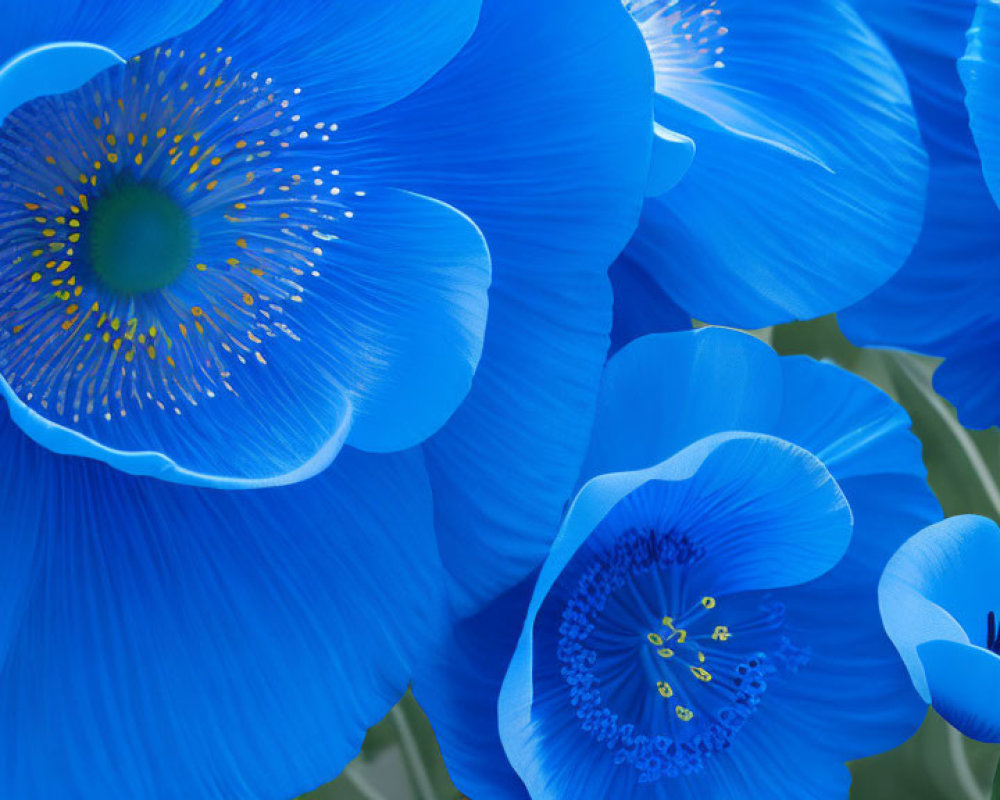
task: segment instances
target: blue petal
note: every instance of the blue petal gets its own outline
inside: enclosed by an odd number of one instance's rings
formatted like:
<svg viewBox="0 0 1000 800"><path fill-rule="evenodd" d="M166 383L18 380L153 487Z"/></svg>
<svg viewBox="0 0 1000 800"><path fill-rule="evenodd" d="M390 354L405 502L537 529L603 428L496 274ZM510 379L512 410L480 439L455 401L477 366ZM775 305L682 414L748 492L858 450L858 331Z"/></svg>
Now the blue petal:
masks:
<svg viewBox="0 0 1000 800"><path fill-rule="evenodd" d="M451 780L462 793L477 800L527 800L527 791L508 761L499 737L497 713L497 701L503 679L518 639L531 596L535 576L531 576L475 615L448 626L444 643L428 649L429 655L418 667L413 680L413 692L431 723Z"/></svg>
<svg viewBox="0 0 1000 800"><path fill-rule="evenodd" d="M917 648L926 673L935 710L954 727L970 738L989 743L1000 743L1000 656L985 649L951 641L928 641Z"/></svg>
<svg viewBox="0 0 1000 800"><path fill-rule="evenodd" d="M268 0L238 0L223 4L197 27L169 44L194 53L221 48L243 69L258 71L301 91L304 109L335 122L388 106L415 91L454 57L476 29L481 0L430 0L416 4L405 0L380 0L374 3L350 3L290 4L278 7Z"/></svg>
<svg viewBox="0 0 1000 800"><path fill-rule="evenodd" d="M648 274L639 263L635 262L626 251L613 263L609 271L614 295L614 315L609 356L614 354L631 341L648 334L688 330L692 324L690 316L674 302Z"/></svg>
<svg viewBox="0 0 1000 800"><path fill-rule="evenodd" d="M698 15L696 4L635 3L657 72L657 122L696 140L698 155L683 181L669 194L650 200L637 238L650 271L686 310L705 321L751 328L828 313L860 299L889 278L902 265L920 230L927 168L905 80L886 48L846 4L819 2L765 5L739 0ZM707 43L704 56L686 52L678 27L689 17ZM678 257L670 236L677 228L695 238L695 259Z"/></svg>
<svg viewBox="0 0 1000 800"><path fill-rule="evenodd" d="M968 362L955 368L960 371L976 370L976 356L965 352L971 340L990 342L1000 338L1000 324L995 311L1000 300L1000 289L994 279L1000 251L1000 213L984 182L979 155L971 133L956 62L964 50L966 30L973 21L975 0L908 0L902 6L882 0L866 0L860 4L862 13L888 42L907 75L931 166L925 226L908 262L893 279L862 302L840 314L841 329L857 344L894 346ZM963 423L981 428L998 422L996 400L984 400L985 388L963 379L953 381L942 376L937 379L938 388L957 406Z"/></svg>
<svg viewBox="0 0 1000 800"><path fill-rule="evenodd" d="M966 347L957 347L948 353L948 357L935 372L933 380L934 388L956 406L960 422L968 428L983 429L1000 424L1000 376L995 369L997 348L1000 343L1000 325L998 320L978 331L972 330L966 332L970 339Z"/></svg>
<svg viewBox="0 0 1000 800"><path fill-rule="evenodd" d="M603 473L645 468L664 460L700 438L723 431L771 432L781 409L781 366L777 355L766 344L747 334L718 327L680 333L646 336L627 345L608 362L602 382L590 448L581 473L582 481Z"/></svg>
<svg viewBox="0 0 1000 800"><path fill-rule="evenodd" d="M840 489L818 461L801 449L769 437L747 434L720 434L699 441L662 464L647 470L599 476L588 483L575 499L540 574L519 642L501 691L499 706L500 735L508 757L534 798L622 795L606 790L615 782L611 751L605 749L598 758L588 757L594 750L572 746L580 727L573 713L542 721L537 707L549 696L536 691L536 682L552 676L550 647L535 651L536 620L549 595L563 593L576 582L563 575L578 552L599 552L605 539L629 528L668 530L681 533L706 553L692 568L698 572L690 581L713 595L727 595L749 589L777 588L811 580L831 568L842 556L851 536L851 515ZM656 796L665 797L676 782L660 781ZM611 515L617 515L613 525L604 522Z"/></svg>
<svg viewBox="0 0 1000 800"><path fill-rule="evenodd" d="M0 64L23 50L58 42L83 42L105 46L126 58L161 41L171 38L194 26L219 5L220 0L165 0L139 10L131 0L87 0L86 9L81 9L79 0L36 0L29 3L19 3L16 13L8 14L0 36Z"/></svg>
<svg viewBox="0 0 1000 800"><path fill-rule="evenodd" d="M997 590L995 577L1000 564L1000 531L992 520L972 516L957 516L927 527L907 541L889 561L879 585L879 604L886 630L909 669L914 684L925 700L930 700L928 683L918 652L919 645L932 640L947 640L961 643L986 644L987 614L1000 608L1000 594Z"/></svg>
<svg viewBox="0 0 1000 800"><path fill-rule="evenodd" d="M649 182L646 188L646 193L653 196L665 193L679 182L692 163L695 153L695 142L688 137L654 123L654 135Z"/></svg>
<svg viewBox="0 0 1000 800"><path fill-rule="evenodd" d="M1000 204L1000 113L996 100L1000 87L1000 6L988 0L980 0L974 22L968 33L969 39L967 51L959 63L962 79L968 93L966 99L972 129L982 160L985 179L996 201Z"/></svg>
<svg viewBox="0 0 1000 800"><path fill-rule="evenodd" d="M611 325L611 299L606 270L632 233L647 182L652 132L651 79L648 57L635 27L620 4L572 1L487 0L478 30L462 54L417 93L382 113L343 125L343 133L361 143L375 143L368 154L371 178L442 199L470 216L483 231L492 254L493 276L484 355L468 400L425 448L436 497L436 512L443 559L456 581L456 600L467 614L525 577L545 555L576 477L587 440Z"/></svg>
<svg viewBox="0 0 1000 800"><path fill-rule="evenodd" d="M196 489L124 475L97 462L59 457L40 449L6 421L0 430L3 451L18 459L4 475L3 518L30 504L40 517L38 567L27 607L0 673L0 759L11 766L0 775L0 794L6 797L292 797L332 778L356 754L368 727L378 721L406 689L415 658L441 623L444 606L432 527L430 490L418 451L396 456L372 456L349 450L316 480L283 489L241 493ZM419 613L407 613L419 597Z"/></svg>

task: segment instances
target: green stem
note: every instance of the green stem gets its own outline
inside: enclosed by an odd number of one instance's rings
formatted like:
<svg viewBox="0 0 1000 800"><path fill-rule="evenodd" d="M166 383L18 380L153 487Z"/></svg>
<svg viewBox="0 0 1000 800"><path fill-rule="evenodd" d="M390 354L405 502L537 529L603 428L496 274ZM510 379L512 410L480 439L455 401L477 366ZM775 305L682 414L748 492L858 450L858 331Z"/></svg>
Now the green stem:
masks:
<svg viewBox="0 0 1000 800"><path fill-rule="evenodd" d="M993 783L992 791L990 796L992 800L1000 800L1000 760L998 763L996 774Z"/></svg>
<svg viewBox="0 0 1000 800"><path fill-rule="evenodd" d="M368 780L352 767L350 766L342 772L341 776L344 781L350 784L357 794L361 796L364 800L385 800L382 796Z"/></svg>
<svg viewBox="0 0 1000 800"><path fill-rule="evenodd" d="M422 758L413 732L405 713L398 704L390 711L390 716L397 730L407 768L416 786L418 798L422 800L434 800L435 794L431 779Z"/></svg>

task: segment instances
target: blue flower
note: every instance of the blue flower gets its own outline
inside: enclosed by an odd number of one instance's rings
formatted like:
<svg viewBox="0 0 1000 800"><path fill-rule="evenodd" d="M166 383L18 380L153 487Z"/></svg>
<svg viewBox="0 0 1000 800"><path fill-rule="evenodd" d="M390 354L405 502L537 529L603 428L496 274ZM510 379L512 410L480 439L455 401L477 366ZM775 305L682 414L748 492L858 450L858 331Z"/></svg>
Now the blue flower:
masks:
<svg viewBox="0 0 1000 800"><path fill-rule="evenodd" d="M879 601L886 630L899 651L921 696L955 727L971 738L987 742L1000 742L1000 595L996 578L1000 565L1000 530L992 520L969 515L950 518L921 531L903 544L887 565L879 587Z"/></svg>
<svg viewBox="0 0 1000 800"><path fill-rule="evenodd" d="M568 435L538 459L544 478L565 493L567 462L584 447L585 408L593 402L610 315L605 269L635 226L649 164L651 102L648 68L622 8L587 10L576 23L579 42L552 30L563 9L516 3L483 11L476 0L275 5L258 0L168 4L144 28L130 17L123 2L106 2L82 15L27 11L6 37L0 85L7 112L0 134L0 280L0 382L16 424L54 452L92 456L128 472L199 485L255 487L301 481L328 466L345 443L372 452L397 451L418 444L440 429L467 394L484 346L488 285L493 277L496 335L480 395L437 446L435 475L454 469L449 439L469 450L470 430L492 424L494 394L533 386L558 358L576 379L565 387L526 389L522 400L502 402L508 418L524 403L528 437L562 419ZM598 36L622 45L623 59L585 59ZM476 452L477 472L492 468L492 457ZM569 76L588 85L561 90Z"/></svg>
<svg viewBox="0 0 1000 800"><path fill-rule="evenodd" d="M719 324L753 328L833 312L865 296L899 270L917 237L922 219L926 164L905 80L887 49L846 3L829 0L763 4L749 0L624 0L648 45L655 71L656 89L657 154L676 150L679 135L687 136L694 162L674 189L647 200L637 233L616 266L616 302L640 307L653 305L646 294L629 289L627 274L642 273L691 317ZM670 330L679 315L659 321L657 331ZM651 195L669 185L669 181L653 180Z"/></svg>
<svg viewBox="0 0 1000 800"><path fill-rule="evenodd" d="M935 388L956 406L963 425L980 428L1000 423L1000 377L993 366L1000 339L1000 317L996 314L1000 296L995 278L1000 262L1000 212L986 185L980 154L974 140L957 63L966 50L966 33L975 19L975 0L909 0L903 3L889 3L884 0L855 0L855 4L891 47L906 73L931 166L924 228L910 258L894 278L869 297L838 315L845 334L858 345L891 346L947 358L934 377ZM996 10L985 4L979 18L983 25L970 46L971 60L962 60L961 69L970 83L969 106L973 109L990 73L988 30ZM980 56L975 56L975 39L984 37ZM982 137L989 122L983 117Z"/></svg>
<svg viewBox="0 0 1000 800"><path fill-rule="evenodd" d="M828 364L801 357L780 358L757 339L734 331L713 329L644 337L624 348L607 365L581 488L540 573L536 573L478 614L453 625L447 642L418 668L413 689L430 717L452 778L467 795L487 800L543 797L842 797L850 779L843 762L893 747L915 731L925 712L879 619L876 587L883 567L902 540L940 518L905 411L868 383Z"/></svg>
<svg viewBox="0 0 1000 800"><path fill-rule="evenodd" d="M438 538L448 567L463 575L454 599L472 606L524 578L545 551L538 531L555 528L585 452L611 325L610 263L635 229L650 170L652 76L642 39L619 4L498 0L364 3L165 2L137 17L133 3L94 0L83 14L27 6L0 34L0 271L0 372L8 389L0 439L9 466L0 496L8 533L0 539L0 649L3 762L0 796L289 797L335 775L407 684L416 652L443 623ZM486 580L469 581L461 569L478 545L482 558L500 564ZM497 553L527 541L540 543L500 562ZM484 335L487 281L491 320Z"/></svg>

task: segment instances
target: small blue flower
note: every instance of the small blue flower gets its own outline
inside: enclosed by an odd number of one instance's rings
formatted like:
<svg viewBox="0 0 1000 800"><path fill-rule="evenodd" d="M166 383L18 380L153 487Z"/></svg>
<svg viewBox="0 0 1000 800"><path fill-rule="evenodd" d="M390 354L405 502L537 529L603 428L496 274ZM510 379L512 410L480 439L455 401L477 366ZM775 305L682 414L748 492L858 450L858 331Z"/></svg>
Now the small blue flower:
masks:
<svg viewBox="0 0 1000 800"><path fill-rule="evenodd" d="M846 3L833 0L768 3L739 0L623 0L646 41L655 71L657 138L650 192L637 233L616 266L618 274L644 272L691 317L719 324L753 328L833 312L865 296L899 270L920 232L927 168L905 79L886 47ZM694 160L686 174L657 167L658 163L674 164L679 139L685 141ZM616 301L643 306L649 298L616 281Z"/></svg>
<svg viewBox="0 0 1000 800"><path fill-rule="evenodd" d="M430 717L450 772L462 792L483 800L559 797L843 797L850 780L843 762L893 747L915 731L925 712L879 618L876 587L886 561L905 538L940 517L906 413L872 385L831 365L800 357L779 358L768 346L743 333L713 328L640 338L609 360L580 490L542 569L477 614L454 625L445 644L418 669L413 688Z"/></svg>
<svg viewBox="0 0 1000 800"><path fill-rule="evenodd" d="M855 0L855 4L896 54L907 77L931 165L924 227L910 258L896 276L869 297L838 315L843 332L856 344L895 347L947 358L934 376L934 387L956 406L963 425L982 429L1000 422L1000 375L993 367L1000 342L1000 289L995 278L1000 265L1000 212L988 188L974 131L989 152L989 115L978 97L988 91L993 70L991 29L998 13L995 4L984 2L977 18L975 0L950 0L946 2ZM966 55L966 35L976 19ZM960 75L969 83L968 99Z"/></svg>
<svg viewBox="0 0 1000 800"><path fill-rule="evenodd" d="M926 528L907 541L889 561L879 586L879 601L886 630L899 651L921 696L955 727L969 737L986 742L1000 742L1000 589L996 578L1000 567L1000 530L992 520L969 515L951 518Z"/></svg>

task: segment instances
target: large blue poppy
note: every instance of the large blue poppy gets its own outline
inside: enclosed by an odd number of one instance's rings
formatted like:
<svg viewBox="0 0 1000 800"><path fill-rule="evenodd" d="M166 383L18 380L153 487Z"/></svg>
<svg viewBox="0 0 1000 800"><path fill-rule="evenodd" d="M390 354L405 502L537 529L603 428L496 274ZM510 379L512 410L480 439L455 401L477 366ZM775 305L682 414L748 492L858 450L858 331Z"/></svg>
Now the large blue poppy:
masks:
<svg viewBox="0 0 1000 800"><path fill-rule="evenodd" d="M431 468L444 481L457 460L472 460L469 494L509 467L521 445L538 437L538 494L563 492L582 450L610 313L605 268L633 230L648 172L652 97L640 39L615 4L591 3L568 32L560 23L571 4L495 3L481 13L477 1L300 4L277 11L257 0L227 0L189 30L212 4L171 4L141 32L120 3L103 3L85 17L64 4L39 3L10 32L0 84L8 112L0 136L4 284L0 376L14 419L30 435L55 451L96 457L126 471L197 484L250 487L301 480L328 465L345 442L368 451L394 451L420 442L439 429L466 395L482 349L491 266L495 280L492 362L474 403L431 454ZM525 435L469 444L479 430L496 430L496 408L523 428ZM555 363L565 381L558 391L537 381ZM525 514L552 516L552 500L539 496ZM591 58L598 37L616 57ZM56 95L41 95L87 78L82 87ZM90 76L119 55L129 60Z"/></svg>
<svg viewBox="0 0 1000 800"><path fill-rule="evenodd" d="M872 385L831 365L800 357L780 358L760 341L736 331L710 329L640 338L611 359L605 371L594 432L581 480L585 482L542 569L478 614L452 627L449 641L419 668L413 687L432 722L452 777L464 793L485 800L527 797L526 782L534 797L651 797L844 796L849 778L843 762L890 748L916 730L924 710L879 620L876 588L882 569L897 546L919 528L940 518L940 508L926 484L919 446L903 410ZM745 665L759 683L760 697L735 697L733 671ZM666 615L703 647L679 649L668 643L672 633L658 625ZM576 592L589 603L590 622L563 616ZM498 690L513 656L499 719L509 760L498 736ZM676 677L649 678L662 666L677 671ZM711 639L718 626L726 626L733 639ZM851 535L844 498L855 520Z"/></svg>
<svg viewBox="0 0 1000 800"><path fill-rule="evenodd" d="M886 630L902 656L918 691L945 719L968 736L986 742L1000 742L1000 590L996 578L1000 565L1000 530L992 520L969 515L951 518L926 528L904 543L888 564L879 586L880 605Z"/></svg>
<svg viewBox="0 0 1000 800"><path fill-rule="evenodd" d="M1000 285L995 278L1000 267L1000 212L986 185L979 153L972 134L958 63L966 48L966 33L975 18L975 0L908 0L902 4L884 0L855 0L855 4L891 47L906 72L930 162L930 175L925 226L909 260L894 278L868 298L840 314L840 326L852 341L860 345L891 346L947 358L934 377L935 388L956 405L962 423L971 427L987 427L1000 421L1000 378L993 366L1000 341ZM989 74L988 63L976 73L985 80ZM983 11L984 34L990 13Z"/></svg>
<svg viewBox="0 0 1000 800"><path fill-rule="evenodd" d="M749 329L833 312L864 297L899 270L917 237L922 217L927 170L906 82L888 50L848 4L837 0L804 0L792 3L761 3L748 0L624 0L648 46L655 70L657 132L659 142L671 143L684 134L696 149L691 167L674 189L647 200L637 233L616 266L616 302L646 303L646 293L635 291L636 272L658 285L689 317ZM651 181L652 194L670 183Z"/></svg>

